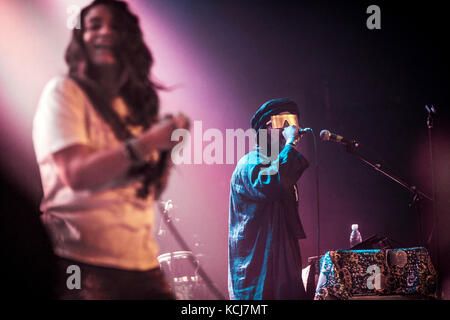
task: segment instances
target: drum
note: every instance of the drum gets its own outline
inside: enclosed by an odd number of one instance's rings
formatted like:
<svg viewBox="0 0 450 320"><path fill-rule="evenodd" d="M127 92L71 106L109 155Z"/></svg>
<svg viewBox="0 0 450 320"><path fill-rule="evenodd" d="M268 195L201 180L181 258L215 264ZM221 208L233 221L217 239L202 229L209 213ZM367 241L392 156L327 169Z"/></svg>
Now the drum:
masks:
<svg viewBox="0 0 450 320"><path fill-rule="evenodd" d="M178 300L191 300L195 299L195 293L200 285L199 276L198 278L197 271L199 266L199 262L194 256L191 251L178 251L162 254L157 257L162 270L166 276L173 290L175 295ZM195 259L195 266L190 262Z"/></svg>

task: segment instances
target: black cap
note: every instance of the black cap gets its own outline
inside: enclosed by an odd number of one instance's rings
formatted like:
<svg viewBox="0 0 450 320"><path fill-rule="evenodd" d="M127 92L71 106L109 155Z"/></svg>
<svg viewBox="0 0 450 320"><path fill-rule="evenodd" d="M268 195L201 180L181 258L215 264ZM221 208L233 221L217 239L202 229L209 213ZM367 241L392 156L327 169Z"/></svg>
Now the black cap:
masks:
<svg viewBox="0 0 450 320"><path fill-rule="evenodd" d="M288 98L279 98L277 99L273 99L266 102L260 107L254 115L251 120L251 127L257 131L262 128L265 128L266 123L270 120L271 116L279 114L283 112L290 112L288 113L299 115L298 107L296 103L292 100Z"/></svg>

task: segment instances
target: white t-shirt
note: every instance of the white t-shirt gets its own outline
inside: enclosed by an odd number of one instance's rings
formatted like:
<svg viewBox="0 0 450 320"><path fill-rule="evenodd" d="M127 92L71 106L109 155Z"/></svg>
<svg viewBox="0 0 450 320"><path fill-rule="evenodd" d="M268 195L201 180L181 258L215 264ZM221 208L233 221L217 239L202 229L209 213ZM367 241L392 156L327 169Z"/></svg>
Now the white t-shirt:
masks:
<svg viewBox="0 0 450 320"><path fill-rule="evenodd" d="M160 266L157 260L158 248L153 236L154 216L154 199L152 191L147 199L136 198L135 194L140 182L128 180L124 176L113 179L106 184L90 191L75 191L63 183L58 173L52 154L74 144L83 144L97 150L117 147L121 142L116 139L112 130L97 113L87 96L76 82L67 77L54 77L45 87L41 96L33 124L33 141L40 171L44 195L41 205L42 220L51 237L55 254L60 256L95 265L132 270L146 270ZM120 112L126 109L122 98L116 98L113 102L113 107Z"/></svg>

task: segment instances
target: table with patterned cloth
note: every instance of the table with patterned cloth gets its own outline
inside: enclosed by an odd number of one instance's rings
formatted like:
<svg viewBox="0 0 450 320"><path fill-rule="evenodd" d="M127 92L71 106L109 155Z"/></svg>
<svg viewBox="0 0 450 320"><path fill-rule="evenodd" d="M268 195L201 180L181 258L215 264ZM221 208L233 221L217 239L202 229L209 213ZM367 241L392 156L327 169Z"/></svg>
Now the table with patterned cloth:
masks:
<svg viewBox="0 0 450 320"><path fill-rule="evenodd" d="M345 250L329 251L324 254L320 260L320 273L316 289L314 300L339 299L346 299L364 296L406 296L417 296L430 299L436 298L437 284L437 278L436 273L427 250L421 246L412 248L359 250Z"/></svg>

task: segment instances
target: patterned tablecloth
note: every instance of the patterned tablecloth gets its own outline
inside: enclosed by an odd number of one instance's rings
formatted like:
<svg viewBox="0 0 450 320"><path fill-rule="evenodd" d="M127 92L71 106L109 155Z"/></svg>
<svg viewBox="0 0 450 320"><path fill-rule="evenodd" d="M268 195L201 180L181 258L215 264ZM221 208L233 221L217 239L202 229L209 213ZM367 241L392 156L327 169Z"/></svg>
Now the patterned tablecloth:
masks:
<svg viewBox="0 0 450 320"><path fill-rule="evenodd" d="M436 273L427 250L422 247L411 248L372 250L340 250L327 252L320 260L320 273L316 289L314 300L335 299L347 299L358 296L415 295L428 298L436 298L436 289L437 282Z"/></svg>

